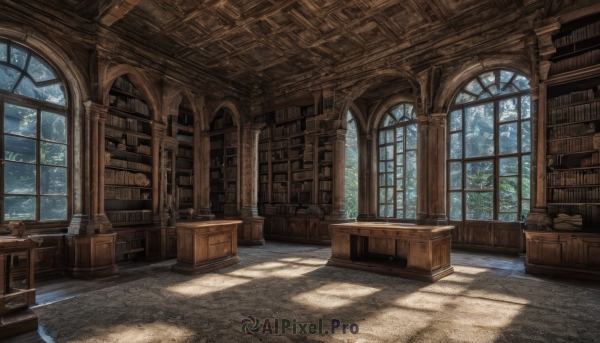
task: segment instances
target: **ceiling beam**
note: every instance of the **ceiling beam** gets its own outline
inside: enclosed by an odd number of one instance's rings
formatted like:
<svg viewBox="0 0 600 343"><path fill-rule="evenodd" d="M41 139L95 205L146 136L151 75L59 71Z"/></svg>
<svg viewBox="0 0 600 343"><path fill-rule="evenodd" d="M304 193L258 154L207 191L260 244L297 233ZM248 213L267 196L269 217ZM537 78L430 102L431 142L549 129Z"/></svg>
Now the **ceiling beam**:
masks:
<svg viewBox="0 0 600 343"><path fill-rule="evenodd" d="M99 9L97 16L95 18L96 21L105 26L109 27L117 21L124 17L127 13L133 9L141 0L109 0L104 3Z"/></svg>

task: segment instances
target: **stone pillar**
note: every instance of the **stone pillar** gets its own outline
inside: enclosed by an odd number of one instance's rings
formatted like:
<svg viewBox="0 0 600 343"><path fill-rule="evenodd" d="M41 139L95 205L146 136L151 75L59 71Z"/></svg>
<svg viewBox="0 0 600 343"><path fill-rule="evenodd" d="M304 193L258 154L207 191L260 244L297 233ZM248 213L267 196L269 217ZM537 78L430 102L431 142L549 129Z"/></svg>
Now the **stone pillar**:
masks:
<svg viewBox="0 0 600 343"><path fill-rule="evenodd" d="M241 149L241 206L241 218L243 222L242 227L238 229L238 244L243 245L264 245L263 230L264 218L259 216L257 208L258 195L258 143L260 131L264 124L262 123L250 123L243 126Z"/></svg>
<svg viewBox="0 0 600 343"><path fill-rule="evenodd" d="M427 137L428 161L427 159L428 171L427 175L428 183L428 211L429 215L425 222L430 225L447 225L446 206L446 175L445 171L446 159L446 113L435 113L429 115L429 133Z"/></svg>
<svg viewBox="0 0 600 343"><path fill-rule="evenodd" d="M151 147L152 161L152 178L151 182L152 190L152 204L153 222L158 225L160 225L162 220L161 216L160 201L160 185L161 159L160 161L161 153L161 143L164 138L166 130L166 124L159 122L151 121L152 135Z"/></svg>
<svg viewBox="0 0 600 343"><path fill-rule="evenodd" d="M196 214L198 219L207 220L212 220L215 216L211 213L210 198L210 137L207 132L201 132L198 128L198 132L196 129L200 124L200 120L194 120L195 129L194 131L199 133L194 135L194 151L195 155L194 162L194 177L195 185L194 190Z"/></svg>
<svg viewBox="0 0 600 343"><path fill-rule="evenodd" d="M372 167L373 163L372 158L373 154L371 152L373 144L373 135L362 135L358 137L359 160L359 194L358 198L359 204L359 214L357 220L362 221L371 221L376 219L376 211L374 214L372 207L372 203L377 200L372 198L371 186L372 180Z"/></svg>
<svg viewBox="0 0 600 343"><path fill-rule="evenodd" d="M428 171L429 165L428 158L429 124L429 119L427 115L419 115L417 119L417 125L418 129L417 142L417 224L424 225L429 215L429 211L428 200L429 202L428 185L429 181L428 176Z"/></svg>
<svg viewBox="0 0 600 343"><path fill-rule="evenodd" d="M329 135L333 136L334 138L332 146L333 157L332 180L332 210L330 215L325 216L325 220L346 220L345 201L345 152L346 130L340 129L329 131Z"/></svg>

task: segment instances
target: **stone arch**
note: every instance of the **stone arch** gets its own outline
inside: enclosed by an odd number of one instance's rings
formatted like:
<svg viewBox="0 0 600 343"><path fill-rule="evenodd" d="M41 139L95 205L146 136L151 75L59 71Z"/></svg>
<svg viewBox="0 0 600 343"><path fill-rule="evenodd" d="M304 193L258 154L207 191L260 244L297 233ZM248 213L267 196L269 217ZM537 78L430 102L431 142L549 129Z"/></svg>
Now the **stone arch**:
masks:
<svg viewBox="0 0 600 343"><path fill-rule="evenodd" d="M457 71L444 77L440 86L440 90L434 102L434 110L437 112L446 112L452 100L465 83L480 74L488 70L503 68L511 69L531 78L531 62L524 56L505 55L487 59L480 61L467 61L458 68Z"/></svg>
<svg viewBox="0 0 600 343"><path fill-rule="evenodd" d="M367 132L375 134L384 115L391 107L399 103L404 102L408 102L412 103L416 105L414 96L405 94L397 94L399 95L394 95L387 98L377 105L369 115L369 120L367 126Z"/></svg>
<svg viewBox="0 0 600 343"><path fill-rule="evenodd" d="M102 87L102 97L103 95L102 103L108 106L109 102L109 91L111 86L118 77L125 75L129 76L130 80L142 94L152 113L152 119L159 122L162 122L162 117L160 109L158 92L152 87L149 79L134 67L126 64L120 64L108 68L105 75Z"/></svg>
<svg viewBox="0 0 600 343"><path fill-rule="evenodd" d="M201 126L204 130L204 123L201 117L202 112L197 103L196 98L192 92L188 89L182 86L174 86L169 88L168 94L164 95L164 106L165 108L163 112L162 119L163 123L167 123L167 116L171 113L177 112L180 104L184 97L186 97L190 103L192 107L192 111L194 115L194 120L200 120Z"/></svg>
<svg viewBox="0 0 600 343"><path fill-rule="evenodd" d="M241 102L237 99L233 97L225 97L215 102L212 107L206 128L208 129L209 125L215 117L218 111L222 108L226 108L230 110L234 121L237 127L241 129L242 121L242 116L240 112L242 108Z"/></svg>
<svg viewBox="0 0 600 343"><path fill-rule="evenodd" d="M365 115L361 109L353 103L349 105L349 110L354 118L358 134L364 134L369 131L367 131L367 120Z"/></svg>

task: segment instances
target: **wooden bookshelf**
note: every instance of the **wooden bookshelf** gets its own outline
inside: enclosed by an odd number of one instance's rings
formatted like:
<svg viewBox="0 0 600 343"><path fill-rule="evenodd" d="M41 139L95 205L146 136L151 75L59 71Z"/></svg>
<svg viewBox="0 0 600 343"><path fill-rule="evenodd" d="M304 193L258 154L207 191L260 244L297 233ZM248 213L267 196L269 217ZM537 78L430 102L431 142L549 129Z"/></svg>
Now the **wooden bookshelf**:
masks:
<svg viewBox="0 0 600 343"><path fill-rule="evenodd" d="M175 195L176 207L183 218L189 216L188 208L194 208L194 184L193 180L194 160L195 157L193 144L194 140L194 118L192 108L188 100L184 97L181 102L178 113L176 127L176 137L179 142L175 166L176 170L175 173L177 188Z"/></svg>
<svg viewBox="0 0 600 343"><path fill-rule="evenodd" d="M115 247L115 256L117 262L140 259L145 257L146 243L146 235L143 226L149 226L153 223L152 202L152 190L156 185L151 185L153 159L151 154L152 136L150 121L150 112L148 106L135 86L125 77L118 77L109 91L109 107L106 120L105 135L105 174L104 203L106 215L117 232Z"/></svg>
<svg viewBox="0 0 600 343"><path fill-rule="evenodd" d="M238 214L237 204L239 159L238 158L238 131L233 121L232 115L222 108L217 114L213 120L210 127L210 164L209 168L210 178L210 201L212 205L211 210L215 217L219 218L223 218L227 216L234 216Z"/></svg>

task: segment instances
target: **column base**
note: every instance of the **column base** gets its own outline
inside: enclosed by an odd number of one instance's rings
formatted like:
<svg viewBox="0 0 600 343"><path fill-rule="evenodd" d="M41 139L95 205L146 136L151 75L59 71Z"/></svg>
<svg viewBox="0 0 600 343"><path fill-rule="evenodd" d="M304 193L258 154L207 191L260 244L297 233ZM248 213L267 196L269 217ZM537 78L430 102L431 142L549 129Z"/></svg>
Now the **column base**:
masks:
<svg viewBox="0 0 600 343"><path fill-rule="evenodd" d="M199 215L195 216L195 219L200 220L213 220L215 219L215 215L213 214L201 214L203 215ZM189 218L188 220L190 220Z"/></svg>
<svg viewBox="0 0 600 343"><path fill-rule="evenodd" d="M553 219L549 215L546 208L535 208L529 212L525 222L526 230L533 231L553 231Z"/></svg>
<svg viewBox="0 0 600 343"><path fill-rule="evenodd" d="M30 309L19 311L6 314L0 317L0 337L4 338L8 338L16 336L30 332L38 330L38 318L36 314Z"/></svg>
<svg viewBox="0 0 600 343"><path fill-rule="evenodd" d="M240 219L244 222L238 226L238 245L251 246L264 245L265 241L263 233L264 223L264 217L256 216L251 217L243 217Z"/></svg>
<svg viewBox="0 0 600 343"><path fill-rule="evenodd" d="M360 221L369 222L377 220L377 217L373 214L359 214L358 218L357 216L357 221Z"/></svg>
<svg viewBox="0 0 600 343"><path fill-rule="evenodd" d="M425 225L429 216L428 214L417 214L417 218L416 219L417 225Z"/></svg>
<svg viewBox="0 0 600 343"><path fill-rule="evenodd" d="M118 274L119 269L115 262L115 250L116 233L109 233L107 234L81 235L73 235L69 234L65 235L66 251L64 272L68 275L74 278L90 279L100 277L112 276Z"/></svg>
<svg viewBox="0 0 600 343"><path fill-rule="evenodd" d="M446 216L444 215L434 215L436 216L431 216L426 219L425 222L426 225L448 225L448 221Z"/></svg>

